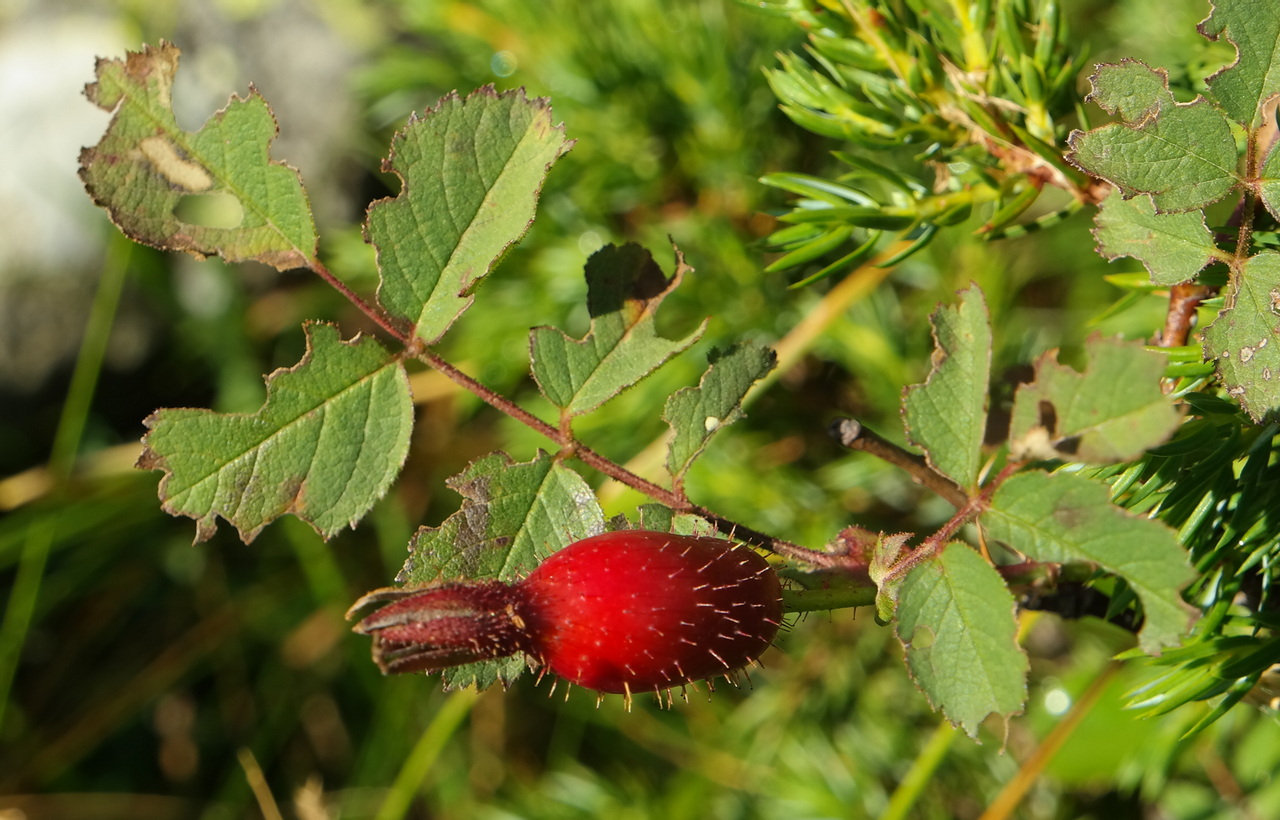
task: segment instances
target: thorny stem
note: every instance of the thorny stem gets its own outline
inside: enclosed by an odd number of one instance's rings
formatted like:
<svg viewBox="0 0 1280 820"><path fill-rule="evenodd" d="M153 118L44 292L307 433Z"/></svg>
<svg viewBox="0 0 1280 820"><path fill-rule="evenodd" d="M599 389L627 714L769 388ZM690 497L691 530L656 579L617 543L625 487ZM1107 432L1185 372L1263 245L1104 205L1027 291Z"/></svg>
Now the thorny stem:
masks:
<svg viewBox="0 0 1280 820"><path fill-rule="evenodd" d="M911 453L877 434L853 418L835 420L828 429L839 443L847 448L869 453L905 471L921 484L946 500L958 509L964 508L971 502L966 493L949 479L931 468L923 457Z"/></svg>

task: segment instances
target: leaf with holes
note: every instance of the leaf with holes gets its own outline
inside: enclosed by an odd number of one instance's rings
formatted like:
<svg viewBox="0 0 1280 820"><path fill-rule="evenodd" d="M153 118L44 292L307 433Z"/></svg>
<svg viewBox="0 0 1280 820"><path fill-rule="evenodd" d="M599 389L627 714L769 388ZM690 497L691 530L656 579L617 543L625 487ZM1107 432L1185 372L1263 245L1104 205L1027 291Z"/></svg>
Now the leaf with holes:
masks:
<svg viewBox="0 0 1280 820"><path fill-rule="evenodd" d="M463 99L451 92L394 136L383 170L401 177L402 189L397 197L379 200L370 206L365 227L366 239L375 246L382 278L378 300L391 314L410 320L416 337L433 344L472 302L474 291L512 245L525 234L534 216L535 206L550 166L571 147L560 126L552 125L552 111L547 99L527 99L522 89L499 93L487 85Z"/></svg>
<svg viewBox="0 0 1280 820"><path fill-rule="evenodd" d="M282 270L308 265L315 255L317 238L307 198L297 171L269 158L269 147L279 129L264 98L251 86L248 99L234 98L194 133L183 131L176 122L170 97L180 51L164 41L160 45L129 53L125 61L100 59L97 64L97 81L84 89L90 101L114 114L105 136L97 145L80 152L80 175L94 201L106 209L117 226L132 239L161 249L184 251L201 258L217 254L229 262L255 260Z"/></svg>
<svg viewBox="0 0 1280 820"><path fill-rule="evenodd" d="M243 541L251 542L265 525L288 512L304 519L327 539L346 526L352 526L381 498L399 473L406 457L413 418L412 401L403 365L372 339L359 337L343 343L336 327L324 324L307 324L307 353L295 367L278 370L267 378L267 401L256 414L223 414L201 409L162 409L150 416L139 468L164 470L160 493L164 509L172 515L184 515L197 520L197 543L212 537L219 516L237 528Z"/></svg>
<svg viewBox="0 0 1280 820"><path fill-rule="evenodd" d="M1014 459L1059 459L1097 463L1109 463L1131 459L1169 439L1182 420L1172 401L1159 389L1167 358L1164 353L1147 350L1139 344L1110 340L1095 335L1086 342L1087 363L1082 373L1056 362L1056 351L1049 351L1036 364L1034 382L1020 386L1015 396L1010 429L1010 452Z"/></svg>

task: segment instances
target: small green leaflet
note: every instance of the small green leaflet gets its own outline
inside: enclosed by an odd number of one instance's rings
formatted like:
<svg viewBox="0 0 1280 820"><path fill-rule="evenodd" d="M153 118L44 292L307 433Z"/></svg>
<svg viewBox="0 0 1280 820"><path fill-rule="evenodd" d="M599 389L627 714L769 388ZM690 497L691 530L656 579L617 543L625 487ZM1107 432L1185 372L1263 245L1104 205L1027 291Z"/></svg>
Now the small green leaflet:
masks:
<svg viewBox="0 0 1280 820"><path fill-rule="evenodd" d="M1138 636L1141 649L1150 654L1177 643L1190 626L1193 611L1183 603L1178 591L1194 577L1185 552L1178 544L1177 533L1158 521L1131 514L1111 504L1107 487L1083 477L1064 473L1025 472L1011 477L998 488L988 509L979 520L990 537L1003 542L1033 560L1051 563L1087 563L1123 578L1142 603L1144 624Z"/></svg>
<svg viewBox="0 0 1280 820"><path fill-rule="evenodd" d="M1203 333L1205 359L1215 361L1219 375L1229 394L1237 400L1256 422L1280 412L1280 254L1267 252L1248 259L1226 291L1224 308L1210 327Z"/></svg>
<svg viewBox="0 0 1280 820"><path fill-rule="evenodd" d="M1099 206L1094 232L1100 255L1112 261L1126 255L1139 260L1148 270L1152 282L1161 285L1171 285L1191 281L1212 260L1226 256L1215 246L1213 234L1206 225L1202 211L1157 214L1149 198L1141 196L1126 200L1114 189Z"/></svg>
<svg viewBox="0 0 1280 820"><path fill-rule="evenodd" d="M715 432L742 417L741 403L751 386L770 371L776 365L776 353L767 347L742 344L733 346L726 352L714 351L711 355L709 368L703 375L697 387L682 388L671 395L665 405L663 418L671 426L673 434L668 449L667 467L678 487L686 470L703 450Z"/></svg>
<svg viewBox="0 0 1280 820"><path fill-rule="evenodd" d="M1017 388L1011 420L1010 453L1013 459L1057 459L1095 463L1109 463L1132 459L1169 439L1181 424L1181 416L1170 399L1161 391L1159 383L1166 367L1166 354L1145 349L1142 345L1104 339L1096 334L1086 342L1087 363L1082 373L1056 362L1056 350L1045 354L1037 361L1035 381Z"/></svg>
<svg viewBox="0 0 1280 820"><path fill-rule="evenodd" d="M481 457L448 483L465 498L461 507L439 527L422 527L410 542L410 556L396 581L408 585L422 585L459 580L495 579L510 582L528 573L546 557L573 542L605 531L604 515L587 483L577 474L541 450L531 462L515 463L505 453L497 452ZM464 665L443 671L446 689L474 684L483 689L495 683L509 684L525 669L522 656Z"/></svg>
<svg viewBox="0 0 1280 820"><path fill-rule="evenodd" d="M982 721L991 713L1006 719L1021 711L1026 695L1027 657L1018 645L1014 600L1000 574L969 546L956 542L910 571L898 590L896 632L905 649L910 674L934 707L974 738Z"/></svg>
<svg viewBox="0 0 1280 820"><path fill-rule="evenodd" d="M97 80L84 89L90 101L114 114L107 131L97 146L82 150L80 175L93 201L107 209L114 223L131 239L162 249L188 252L200 258L217 254L229 262L255 260L282 270L309 265L316 253L317 238L307 198L297 171L269 158L269 146L279 132L273 115L263 97L251 87L248 99L234 98L194 133L183 131L175 120L170 97L180 49L162 41L159 46L128 53L126 61L98 59Z"/></svg>
<svg viewBox="0 0 1280 820"><path fill-rule="evenodd" d="M664 298L678 286L683 276L691 270L677 251L676 271L669 281L647 250L634 242L622 246L608 245L591 256L585 268L591 329L583 339L577 341L556 328L538 327L531 332L532 373L544 395L570 417L591 411L651 373L671 357L692 345L706 328L706 321L684 340L669 340L657 335L654 317Z"/></svg>
<svg viewBox="0 0 1280 820"><path fill-rule="evenodd" d="M336 328L326 324L307 324L307 353L295 367L278 370L267 378L267 401L256 414L223 414L197 409L160 409L145 421L149 429L138 467L165 471L159 490L164 511L197 519L197 544L213 536L218 515L236 527L245 543L251 542L265 525L288 512L304 519L327 539L346 526L353 526L387 490L400 471L407 453L413 418L412 399L403 365L372 339L359 337L343 343Z"/></svg>
<svg viewBox="0 0 1280 820"><path fill-rule="evenodd" d="M1074 131L1069 140L1072 150L1068 159L1087 172L1117 184L1126 198L1142 193L1150 194L1157 212L1164 213L1201 208L1219 200L1240 183L1237 168L1238 151L1227 118L1209 102L1201 98L1186 104L1177 104L1168 87L1167 73L1126 58L1119 64L1102 64L1091 78L1094 90L1088 97L1110 113L1120 116L1123 122L1109 124L1087 132Z"/></svg>
<svg viewBox="0 0 1280 820"><path fill-rule="evenodd" d="M935 342L931 371L924 384L908 387L904 394L903 413L909 438L923 449L929 465L965 489L976 490L981 462L981 447L985 436L992 342L989 314L981 290L975 286L961 292L959 305L954 307L940 306L931 317Z"/></svg>
<svg viewBox="0 0 1280 820"><path fill-rule="evenodd" d="M398 197L379 200L370 206L365 227L366 239L376 247L382 279L377 298L386 310L413 323L414 336L430 344L438 340L473 300L474 290L531 224L540 190L551 165L571 147L560 126L554 126L548 100L526 98L523 89L498 93L488 85L462 99L452 92L396 134L382 170L400 177L403 187Z"/></svg>
<svg viewBox="0 0 1280 820"><path fill-rule="evenodd" d="M1237 60L1210 78L1208 84L1216 99L1233 119L1247 127L1254 128L1262 123L1262 103L1280 92L1280 7L1273 3L1260 3L1255 0L1212 0L1213 12L1198 27L1203 36L1216 40L1223 35L1237 48Z"/></svg>

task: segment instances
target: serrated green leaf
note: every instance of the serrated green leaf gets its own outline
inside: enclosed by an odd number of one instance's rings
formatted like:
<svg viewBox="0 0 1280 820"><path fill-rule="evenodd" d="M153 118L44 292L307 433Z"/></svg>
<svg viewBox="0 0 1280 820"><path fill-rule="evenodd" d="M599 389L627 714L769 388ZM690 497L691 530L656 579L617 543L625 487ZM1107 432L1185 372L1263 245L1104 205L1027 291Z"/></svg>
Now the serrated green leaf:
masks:
<svg viewBox="0 0 1280 820"><path fill-rule="evenodd" d="M1182 420L1172 401L1160 390L1160 381L1165 371L1167 356L1138 344L1094 336L1086 341L1086 364L1083 373L1056 362L1056 351L1049 351L1036 362L1034 382L1020 386L1015 396L1010 429L1010 451L1013 459L1061 459L1094 463L1109 463L1131 459L1169 439Z"/></svg>
<svg viewBox="0 0 1280 820"><path fill-rule="evenodd" d="M1270 417L1280 410L1280 253L1264 252L1247 260L1226 290L1224 307L1210 327L1204 331L1204 357L1215 362L1219 376L1231 396L1237 399L1255 421Z"/></svg>
<svg viewBox="0 0 1280 820"><path fill-rule="evenodd" d="M990 537L1003 542L1033 560L1052 563L1089 563L1123 578L1142 603L1144 623L1138 637L1142 649L1150 654L1177 643L1191 624L1191 610L1182 602L1179 591L1193 576L1185 551L1178 545L1176 532L1158 521L1129 514L1111 503L1108 487L1080 476L1063 473L1026 472L1012 477L999 486L980 522Z"/></svg>
<svg viewBox="0 0 1280 820"><path fill-rule="evenodd" d="M492 453L475 461L447 483L464 497L461 507L438 527L421 527L409 543L410 555L396 580L405 585L435 584L457 580L495 579L510 582L528 573L546 557L573 542L605 531L605 518L588 484L576 473L542 450L529 462L515 463L503 452ZM482 689L498 682L506 687L525 669L522 656L462 665L442 672L446 689L474 685Z"/></svg>
<svg viewBox="0 0 1280 820"><path fill-rule="evenodd" d="M382 170L400 177L403 188L398 196L377 201L369 209L365 228L367 240L376 247L382 279L377 296L384 309L413 323L415 337L433 344L472 302L474 291L510 247L524 235L533 219L536 202L550 166L573 145L563 137L563 127L552 125L552 112L547 99L527 99L522 89L498 93L488 85L462 99L452 92L396 134Z"/></svg>
<svg viewBox="0 0 1280 820"><path fill-rule="evenodd" d="M410 555L396 581L403 583L425 584L462 579L492 579L511 581L529 572L549 555L572 542L604 532L604 516L591 490L581 476L541 450L530 462L513 463L508 455L499 451L479 458L446 483L464 497L460 509L446 519L440 527L422 527L410 542Z"/></svg>
<svg viewBox="0 0 1280 820"><path fill-rule="evenodd" d="M907 665L914 680L933 706L975 738L982 721L991 713L1006 719L1021 711L1026 697L1027 656L1018 645L1014 599L998 572L966 544L951 543L937 556L920 564L909 573L899 588L895 630L905 649Z"/></svg>
<svg viewBox="0 0 1280 820"><path fill-rule="evenodd" d="M776 354L768 347L742 344L733 346L725 352L714 351L709 358L710 364L697 386L682 388L671 395L665 405L663 416L674 432L668 447L667 467L677 485L693 460L701 453L714 432L742 417L741 402L753 383L767 374L776 364Z"/></svg>
<svg viewBox="0 0 1280 820"><path fill-rule="evenodd" d="M1247 127L1256 127L1262 123L1262 103L1280 92L1280 7L1272 3L1258 3L1251 0L1213 0L1211 15L1199 25L1199 31L1208 38L1215 40L1224 35L1236 47L1237 60L1207 80L1208 85L1218 101L1231 117Z"/></svg>
<svg viewBox="0 0 1280 820"><path fill-rule="evenodd" d="M101 142L80 152L80 175L93 201L108 210L112 220L130 239L162 249L184 251L201 258L217 254L229 262L255 260L282 270L308 265L315 255L317 239L309 205L298 171L269 158L269 146L279 132L272 112L260 94L251 87L248 99L234 98L194 133L179 128L171 106L171 93L180 53L178 48L162 41L159 46L128 53L125 61L100 59L96 64L97 82L85 86L87 99L114 114Z"/></svg>
<svg viewBox="0 0 1280 820"><path fill-rule="evenodd" d="M931 317L935 347L931 360L931 369L925 383L906 388L903 402L903 412L908 438L924 450L929 465L967 490L976 488L981 464L981 447L985 436L992 342L989 313L981 290L976 285L959 293L960 303L954 307L940 306Z"/></svg>
<svg viewBox="0 0 1280 820"><path fill-rule="evenodd" d="M162 409L148 417L144 451L138 462L140 468L165 470L159 490L164 511L197 519L197 544L213 536L218 515L236 527L245 543L251 542L265 525L288 512L304 519L327 539L346 526L353 526L384 494L399 473L407 453L413 418L412 399L403 365L372 339L359 337L343 343L336 328L326 324L307 324L307 353L295 367L278 370L267 378L267 400L256 414L223 414L198 409Z"/></svg>
<svg viewBox="0 0 1280 820"><path fill-rule="evenodd" d="M1089 98L1124 120L1086 132L1074 131L1069 140L1072 150L1068 159L1087 172L1107 179L1120 188L1126 199L1140 193L1151 194L1156 211L1163 213L1200 208L1217 201L1239 184L1236 144L1226 117L1202 97L1188 104L1177 104L1169 89L1167 75L1163 70L1154 70L1137 61L1127 59L1118 64L1101 64L1091 79L1094 89Z"/></svg>
<svg viewBox="0 0 1280 820"><path fill-rule="evenodd" d="M654 316L665 296L677 287L685 274L691 270L677 251L676 271L669 281L647 250L634 242L623 246L608 245L591 256L586 266L591 330L579 341L552 327L536 327L531 333L532 372L543 394L555 405L570 415L582 414L596 408L654 371L672 356L688 348L705 330L706 322L683 340L669 340L657 335Z"/></svg>
<svg viewBox="0 0 1280 820"><path fill-rule="evenodd" d="M1096 217L1094 235L1098 244L1098 253L1110 261L1127 256L1138 259L1148 271L1152 282L1165 286L1190 281L1219 254L1213 234L1205 224L1202 212L1156 214L1149 197L1136 197L1126 200L1114 189L1100 205Z"/></svg>

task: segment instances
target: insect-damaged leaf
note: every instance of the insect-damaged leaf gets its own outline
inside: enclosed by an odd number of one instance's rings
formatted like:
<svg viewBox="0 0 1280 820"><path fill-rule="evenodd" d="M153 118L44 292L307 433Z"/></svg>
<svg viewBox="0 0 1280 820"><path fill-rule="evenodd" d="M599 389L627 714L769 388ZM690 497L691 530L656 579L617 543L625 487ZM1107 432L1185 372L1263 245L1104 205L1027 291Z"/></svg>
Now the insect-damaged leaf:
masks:
<svg viewBox="0 0 1280 820"><path fill-rule="evenodd" d="M324 324L307 324L307 353L295 367L278 370L267 378L267 401L256 414L223 414L201 409L161 409L145 420L149 429L139 467L166 471L159 489L164 510L197 519L197 543L213 536L218 515L235 526L247 544L266 524L289 512L308 522L326 538L357 521L381 498L399 473L407 454L413 416L407 377L402 365L370 337L341 342L337 328Z"/></svg>
<svg viewBox="0 0 1280 820"><path fill-rule="evenodd" d="M1208 79L1208 86L1218 101L1231 117L1246 127L1254 127L1262 123L1262 103L1280 92L1280 8L1272 3L1258 3L1253 0L1212 0L1213 12L1199 26L1200 33L1215 40L1224 35L1236 47L1237 60Z"/></svg>
<svg viewBox="0 0 1280 820"><path fill-rule="evenodd" d="M394 137L383 170L401 177L402 189L398 197L379 200L368 209L365 238L376 247L382 280L377 296L384 309L413 323L415 336L429 343L436 341L472 302L474 291L510 247L524 235L532 221L538 196L551 164L571 147L560 126L553 126L551 108L547 99L527 99L522 89L498 93L488 85L462 99L454 92L440 99L436 107L413 119Z"/></svg>
<svg viewBox="0 0 1280 820"><path fill-rule="evenodd" d="M570 416L585 413L603 404L657 369L672 356L689 347L704 332L706 321L684 340L669 340L657 335L654 317L665 296L676 288L685 274L691 270L678 252L675 274L668 280L649 252L637 243L620 246L608 245L590 256L586 268L591 329L583 339L577 341L556 328L538 327L531 332L532 372L543 394Z"/></svg>
<svg viewBox="0 0 1280 820"><path fill-rule="evenodd" d="M97 146L82 150L80 174L93 201L107 209L113 221L131 239L163 249L189 252L199 257L219 255L229 262L255 260L283 270L307 265L315 255L317 239L307 198L297 171L269 158L269 147L278 131L274 116L262 96L251 87L248 99L235 97L196 132L186 132L177 125L170 98L180 50L162 41L160 45L129 53L125 61L100 59L97 64L97 82L87 85L85 95L95 104L114 113L108 130Z"/></svg>
<svg viewBox="0 0 1280 820"><path fill-rule="evenodd" d="M1011 456L1016 459L1060 459L1096 463L1107 463L1131 459L1168 439L1177 430L1181 417L1171 400L1160 390L1159 381L1164 372L1166 356L1137 344L1108 340L1096 335L1086 342L1087 362L1083 373L1056 362L1056 351L1049 351L1037 362L1034 382L1020 386L1015 396L1010 433Z"/></svg>
<svg viewBox="0 0 1280 820"><path fill-rule="evenodd" d="M1203 335L1205 358L1215 362L1220 377L1227 390L1255 420L1259 421L1280 412L1280 254L1266 251L1247 260L1226 291L1224 308Z"/></svg>

